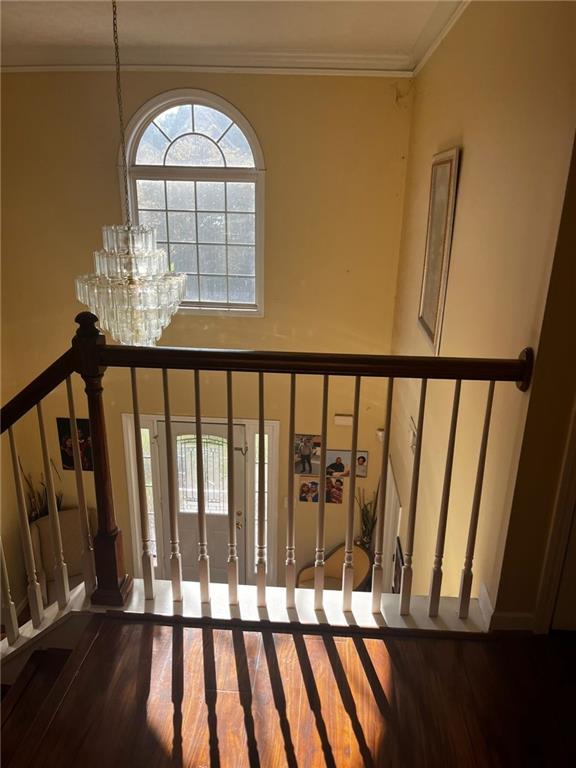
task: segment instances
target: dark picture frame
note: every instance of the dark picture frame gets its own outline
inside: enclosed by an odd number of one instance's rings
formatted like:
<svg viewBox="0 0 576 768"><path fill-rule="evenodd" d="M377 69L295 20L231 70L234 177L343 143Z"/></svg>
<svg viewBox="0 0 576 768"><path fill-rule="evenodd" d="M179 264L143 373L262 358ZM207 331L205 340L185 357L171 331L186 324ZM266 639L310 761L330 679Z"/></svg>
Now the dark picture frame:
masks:
<svg viewBox="0 0 576 768"><path fill-rule="evenodd" d="M69 418L61 417L56 418L58 436L62 466L63 470L70 470L75 470L72 443L71 422ZM93 471L92 449L89 419L79 417L76 421L79 439L80 453L83 471Z"/></svg>
<svg viewBox="0 0 576 768"><path fill-rule="evenodd" d="M447 286L454 220L460 157L460 147L454 147L433 157L430 186L426 241L418 319L426 334L434 347L435 353L439 355Z"/></svg>

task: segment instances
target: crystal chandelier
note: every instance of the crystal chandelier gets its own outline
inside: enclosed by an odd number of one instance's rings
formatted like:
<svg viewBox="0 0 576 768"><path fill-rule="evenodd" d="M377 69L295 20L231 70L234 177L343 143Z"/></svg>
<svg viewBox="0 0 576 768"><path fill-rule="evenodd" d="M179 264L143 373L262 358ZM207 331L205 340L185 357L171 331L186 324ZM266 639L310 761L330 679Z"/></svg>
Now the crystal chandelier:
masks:
<svg viewBox="0 0 576 768"><path fill-rule="evenodd" d="M113 30L116 70L117 95L121 142L125 208L126 214L124 226L103 226L103 249L94 253L95 273L77 277L75 282L77 299L86 305L98 316L101 326L111 334L114 339L122 344L145 346L153 346L160 337L164 328L169 324L184 295L186 276L170 272L166 251L157 249L155 228L132 224L129 211L127 162L120 71L116 0L112 0Z"/></svg>

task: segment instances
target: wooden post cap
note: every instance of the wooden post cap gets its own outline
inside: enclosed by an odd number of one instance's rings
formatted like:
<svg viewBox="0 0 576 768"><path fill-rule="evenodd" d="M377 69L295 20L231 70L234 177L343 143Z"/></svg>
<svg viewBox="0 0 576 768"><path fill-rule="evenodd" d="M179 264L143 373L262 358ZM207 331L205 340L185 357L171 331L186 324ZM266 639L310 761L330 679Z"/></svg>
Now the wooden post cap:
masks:
<svg viewBox="0 0 576 768"><path fill-rule="evenodd" d="M79 326L76 332L76 336L82 338L90 338L100 336L100 330L95 326L98 321L98 317L89 311L85 311L80 313L75 317L75 321Z"/></svg>

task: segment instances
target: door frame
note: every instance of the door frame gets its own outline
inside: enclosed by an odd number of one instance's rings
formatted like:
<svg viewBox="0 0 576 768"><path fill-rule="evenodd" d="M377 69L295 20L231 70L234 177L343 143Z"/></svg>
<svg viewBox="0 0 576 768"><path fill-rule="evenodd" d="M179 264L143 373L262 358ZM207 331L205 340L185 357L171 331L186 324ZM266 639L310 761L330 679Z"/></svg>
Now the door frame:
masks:
<svg viewBox="0 0 576 768"><path fill-rule="evenodd" d="M278 495L279 440L280 424L278 420L265 420L265 432L268 436L268 460L267 581L272 584L277 583L278 552L277 535L279 502ZM138 493L136 459L134 435L134 419L132 413L121 413L126 469L126 477L132 546L133 573L136 578L142 578L141 553L141 534L138 504ZM254 457L256 438L258 431L258 419L234 418L234 424L245 428L247 450L246 485L246 563L247 583L255 583L255 494L256 486ZM156 510L162 510L160 463L166 458L160 456L157 440L153 439L151 445L154 506ZM158 422L165 422L164 414L140 414L141 427L150 429L153 436L158 435ZM168 579L170 574L165 574L161 557L157 558L156 579ZM172 415L171 422L195 423L195 416ZM164 549L163 526L156 524L157 547ZM227 425L227 418L204 416L203 422Z"/></svg>

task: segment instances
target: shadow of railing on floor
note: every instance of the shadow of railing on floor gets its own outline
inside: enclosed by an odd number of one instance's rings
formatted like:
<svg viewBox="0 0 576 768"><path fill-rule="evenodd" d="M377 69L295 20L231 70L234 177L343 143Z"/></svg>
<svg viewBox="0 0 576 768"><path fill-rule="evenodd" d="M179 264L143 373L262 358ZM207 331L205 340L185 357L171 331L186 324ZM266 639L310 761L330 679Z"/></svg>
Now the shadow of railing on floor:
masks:
<svg viewBox="0 0 576 768"><path fill-rule="evenodd" d="M262 638L270 679L274 702L279 716L280 726L283 737L288 768L297 768L297 762L291 733L290 724L287 717L287 713L286 698L280 672L274 637L271 632L262 632Z"/></svg>
<svg viewBox="0 0 576 768"><path fill-rule="evenodd" d="M255 734L254 721L252 713L252 687L249 672L248 663L243 631L239 629L233 629L232 633L235 661L240 702L244 713L244 720L247 740L249 759L249 765L253 768L260 768L260 761Z"/></svg>
<svg viewBox="0 0 576 768"><path fill-rule="evenodd" d="M313 671L303 635L300 633L294 633L293 638L310 707L314 715L317 729L320 738L325 761L327 768L337 768L332 749L328 738L326 726L322 714L320 698Z"/></svg>
<svg viewBox="0 0 576 768"><path fill-rule="evenodd" d="M351 722L352 728L357 740L364 763L367 768L374 768L374 761L366 740L361 724L358 717L356 705L348 679L334 640L333 636L324 634L323 639L326 650L343 704Z"/></svg>

